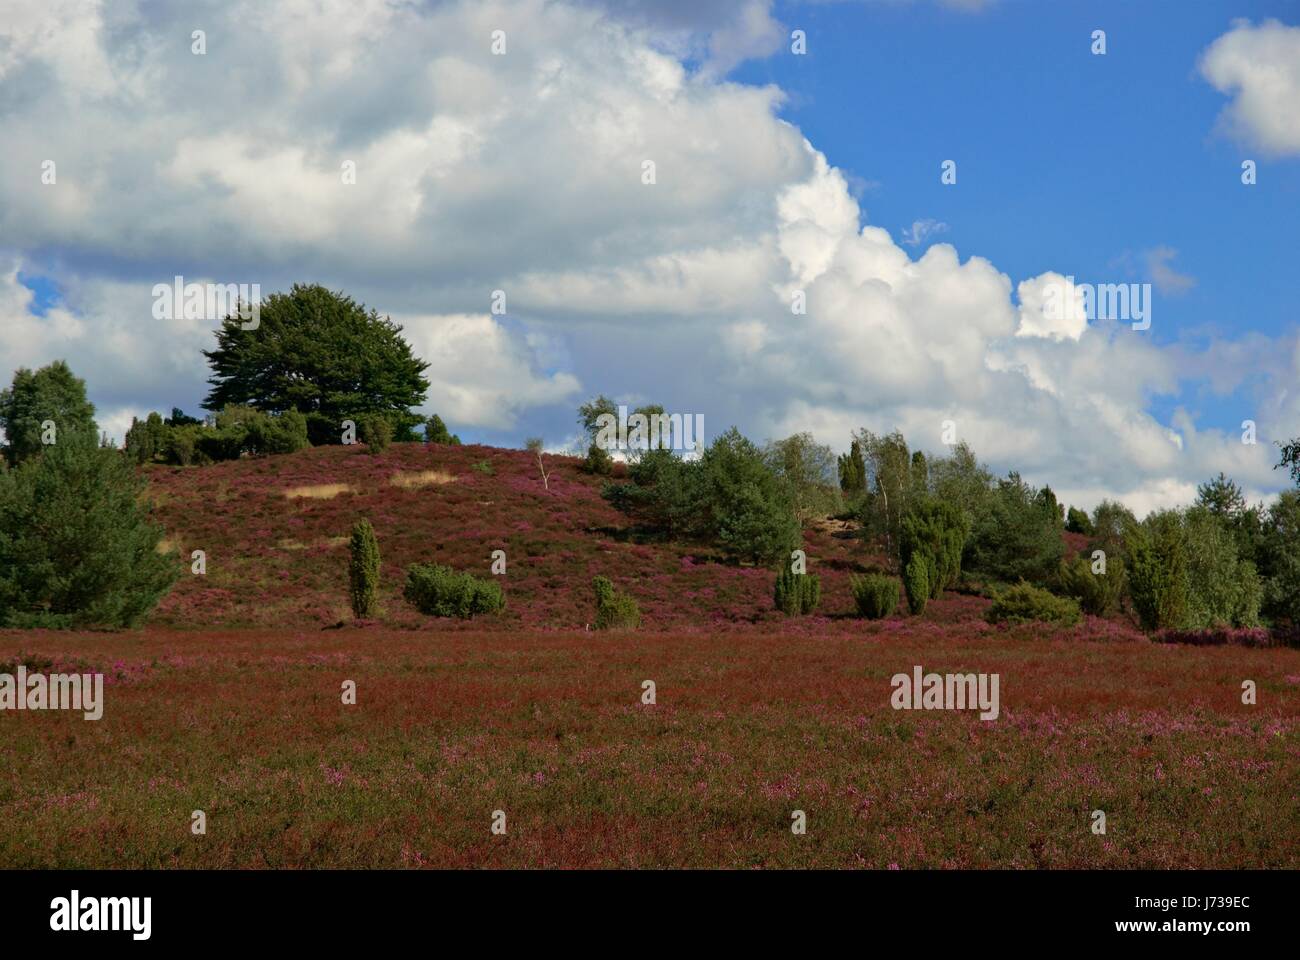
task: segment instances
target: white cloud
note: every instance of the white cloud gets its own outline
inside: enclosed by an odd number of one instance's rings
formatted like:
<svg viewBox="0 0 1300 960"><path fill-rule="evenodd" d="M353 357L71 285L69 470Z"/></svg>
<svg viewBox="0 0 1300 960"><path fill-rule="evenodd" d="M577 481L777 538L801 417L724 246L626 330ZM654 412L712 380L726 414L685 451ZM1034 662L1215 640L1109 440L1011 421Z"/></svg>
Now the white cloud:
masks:
<svg viewBox="0 0 1300 960"><path fill-rule="evenodd" d="M1276 20L1268 20L1257 26L1240 19L1229 32L1218 38L1203 53L1199 65L1202 76L1219 91L1233 98L1220 117L1221 126L1232 135L1271 154L1300 154L1300 27L1285 25Z"/></svg>
<svg viewBox="0 0 1300 960"><path fill-rule="evenodd" d="M1267 460L1269 431L1294 420L1300 349L1291 340L1166 347L1124 325L1046 314L1044 292L1059 272L1014 281L987 259L935 242L916 260L881 227L865 224L845 176L777 114L781 91L717 81L727 62L770 44L770 4L668 4L650 13L616 2L569 4L532 0L264 4L249 1L201 7L210 42L206 58L188 52L194 14L129 2L46 17L37 3L0 29L7 150L0 152L0 234L18 256L0 263L0 353L14 366L67 357L110 422L201 395L213 323L152 321L149 287L172 277L261 284L264 294L298 281L326 283L395 318L431 370L429 404L453 428L511 429L546 418L550 436L572 433L573 405L587 393L645 397L680 413L706 412L712 436L733 421L758 439L811 428L825 442L844 446L853 427L901 428L917 446L939 452L942 420L951 419L983 458L1084 498L1112 495L1153 503L1179 497L1220 468L1260 491L1280 485ZM1194 375L1220 391L1256 390L1261 443L1251 448L1184 415L1165 423L1148 411ZM18 262L61 283L63 303L37 319L15 274ZM58 185L38 184L43 157L59 160ZM508 294L506 319L485 314L494 289ZM83 54L72 59L54 38L67 28ZM507 30L508 54L491 55L491 30ZM341 182L342 161L356 161L356 185ZM656 162L657 183L641 183L642 161ZM938 228L919 220L908 235L918 241ZM791 312L794 291L806 293L807 314Z"/></svg>

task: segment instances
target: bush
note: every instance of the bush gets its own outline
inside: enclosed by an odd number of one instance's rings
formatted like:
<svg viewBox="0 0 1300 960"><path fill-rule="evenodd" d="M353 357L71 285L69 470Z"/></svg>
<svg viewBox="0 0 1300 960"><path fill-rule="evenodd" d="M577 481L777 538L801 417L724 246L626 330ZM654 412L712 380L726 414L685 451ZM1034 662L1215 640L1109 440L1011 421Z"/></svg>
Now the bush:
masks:
<svg viewBox="0 0 1300 960"><path fill-rule="evenodd" d="M9 471L0 472L0 624L23 627L130 627L144 619L171 587L180 572L175 556L157 553L163 532L149 521L140 500L145 486L121 451L96 447L89 437L61 436L59 441Z"/></svg>
<svg viewBox="0 0 1300 960"><path fill-rule="evenodd" d="M814 610L820 602L820 579L815 575L794 573L788 564L782 566L777 573L774 594L775 608L788 615L806 615Z"/></svg>
<svg viewBox="0 0 1300 960"><path fill-rule="evenodd" d="M424 614L441 617L458 617L466 620L477 614L497 613L503 609L505 604L500 585L494 581L479 579L470 574L435 564L415 564L408 568L404 598Z"/></svg>
<svg viewBox="0 0 1300 960"><path fill-rule="evenodd" d="M905 569L916 554L923 553L931 599L938 599L945 588L953 586L960 575L962 554L969 528L963 512L955 505L941 502L923 494L917 494L900 522L899 543L901 565Z"/></svg>
<svg viewBox="0 0 1300 960"><path fill-rule="evenodd" d="M583 471L590 474L607 476L612 473L614 461L608 451L593 441L588 448L587 454L581 465Z"/></svg>
<svg viewBox="0 0 1300 960"><path fill-rule="evenodd" d="M1093 563L1089 556L1080 555L1071 563L1063 563L1059 577L1059 592L1065 596L1076 599L1084 612L1096 616L1104 617L1118 612L1124 587L1124 567L1122 557L1106 557L1105 573L1093 573Z"/></svg>
<svg viewBox="0 0 1300 960"><path fill-rule="evenodd" d="M964 562L967 570L993 581L1011 583L1023 580L1040 584L1049 583L1056 577L1064 551L1061 522L1055 497L1048 488L1036 491L1013 473L1001 481L976 520L965 550Z"/></svg>
<svg viewBox="0 0 1300 960"><path fill-rule="evenodd" d="M367 519L360 519L354 524L350 544L350 596L352 609L357 619L371 619L378 614L378 589L380 574L380 556L375 532Z"/></svg>
<svg viewBox="0 0 1300 960"><path fill-rule="evenodd" d="M931 559L925 552L917 551L904 569L903 584L911 613L916 616L922 614L930 597L930 585L929 566Z"/></svg>
<svg viewBox="0 0 1300 960"><path fill-rule="evenodd" d="M603 576L599 576L592 580L596 598L596 611L595 626L597 630L612 629L636 629L640 623L640 613L638 604L632 597L615 590L611 581Z"/></svg>
<svg viewBox="0 0 1300 960"><path fill-rule="evenodd" d="M458 436L450 433L439 415L433 414L425 424L425 441L430 444L451 445L460 445L461 441Z"/></svg>
<svg viewBox="0 0 1300 960"><path fill-rule="evenodd" d="M393 438L393 427L386 417L376 414L369 414L361 417L358 423L360 438L367 446L367 452L371 454L377 454L387 449Z"/></svg>
<svg viewBox="0 0 1300 960"><path fill-rule="evenodd" d="M1128 557L1128 575L1130 595L1141 625L1145 630L1178 629L1187 626L1188 617L1187 578L1185 547L1180 524L1175 513L1155 514L1141 524L1130 529L1126 542Z"/></svg>
<svg viewBox="0 0 1300 960"><path fill-rule="evenodd" d="M849 583L859 615L871 619L877 619L889 616L898 607L900 592L899 581L893 577L881 574L867 574L861 577L851 576Z"/></svg>
<svg viewBox="0 0 1300 960"><path fill-rule="evenodd" d="M1046 590L1022 582L1009 588L998 595L986 614L986 620L991 624L1005 623L1045 622L1069 626L1074 626L1081 620L1080 605L1073 599L1058 597Z"/></svg>
<svg viewBox="0 0 1300 960"><path fill-rule="evenodd" d="M1091 520L1086 512L1074 507L1070 507L1067 513L1066 531L1091 537L1095 531Z"/></svg>

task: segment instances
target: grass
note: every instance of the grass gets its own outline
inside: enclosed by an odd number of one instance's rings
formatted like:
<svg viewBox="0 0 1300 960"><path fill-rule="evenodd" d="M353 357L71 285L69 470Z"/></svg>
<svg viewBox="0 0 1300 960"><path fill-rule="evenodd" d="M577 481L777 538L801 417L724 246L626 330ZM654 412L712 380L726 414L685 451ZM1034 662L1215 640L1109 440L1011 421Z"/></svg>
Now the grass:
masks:
<svg viewBox="0 0 1300 960"><path fill-rule="evenodd" d="M836 637L761 630L610 635L580 632L415 632L385 629L0 635L0 658L81 659L110 673L103 721L52 712L7 714L0 749L0 867L890 867L1300 867L1300 652L1049 640L1028 629L967 631L868 629ZM969 713L895 711L889 707L889 677L915 664L930 670L999 672L1002 716L986 723ZM1239 702L1244 677L1259 685L1258 707ZM807 813L808 834L795 837L788 828L796 808ZM507 836L490 835L492 811L507 812ZM190 834L190 814L207 813L207 836ZM1094 808L1107 812L1106 836L1089 830ZM357 706L341 704L344 680L357 682ZM657 682L657 704L639 701L644 679Z"/></svg>
<svg viewBox="0 0 1300 960"><path fill-rule="evenodd" d="M443 470L426 470L417 472L404 472L395 474L390 480L391 485L406 489L417 489L428 486L448 484L456 481L455 476Z"/></svg>

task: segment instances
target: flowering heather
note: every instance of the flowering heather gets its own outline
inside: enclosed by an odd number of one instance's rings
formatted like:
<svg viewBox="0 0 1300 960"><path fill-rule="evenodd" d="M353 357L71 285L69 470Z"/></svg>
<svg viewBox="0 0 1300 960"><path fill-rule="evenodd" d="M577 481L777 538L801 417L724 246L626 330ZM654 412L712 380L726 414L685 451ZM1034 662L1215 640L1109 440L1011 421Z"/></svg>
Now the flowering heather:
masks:
<svg viewBox="0 0 1300 960"><path fill-rule="evenodd" d="M107 696L103 719L93 725L66 714L10 714L0 746L0 867L843 867L1300 868L1300 650L1094 642L980 624L878 620L854 630L800 620L798 631L755 626L634 634L479 629L432 634L390 628L170 631L110 634L0 632L0 658L72 663L149 665ZM889 677L917 662L935 671L997 672L1002 676L1002 714L994 723L960 711L898 712L889 707ZM493 839L487 825L492 810L508 811L510 835ZM1241 704L1241 679L1258 683L1258 706ZM208 814L206 837L188 832L195 808ZM793 809L808 813L808 834L791 836ZM344 679L357 682L357 706L339 702ZM1107 811L1106 835L1088 829L1093 809ZM657 681L657 704L639 700L644 678Z"/></svg>

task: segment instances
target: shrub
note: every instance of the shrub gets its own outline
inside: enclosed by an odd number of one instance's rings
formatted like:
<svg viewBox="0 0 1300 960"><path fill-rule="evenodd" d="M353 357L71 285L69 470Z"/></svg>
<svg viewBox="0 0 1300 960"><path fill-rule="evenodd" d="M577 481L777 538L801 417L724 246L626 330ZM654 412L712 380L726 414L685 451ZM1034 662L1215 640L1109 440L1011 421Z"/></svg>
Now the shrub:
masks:
<svg viewBox="0 0 1300 960"><path fill-rule="evenodd" d="M1047 487L1037 491L1022 481L1018 474L1013 473L1000 482L975 522L965 552L964 560L967 570L994 581L1012 583L1022 580L1040 584L1048 583L1057 575L1064 550L1060 518L1055 497Z"/></svg>
<svg viewBox="0 0 1300 960"><path fill-rule="evenodd" d="M911 612L914 616L922 614L930 597L929 558L926 553L918 551L904 568L903 583Z"/></svg>
<svg viewBox="0 0 1300 960"><path fill-rule="evenodd" d="M819 577L805 573L794 573L788 564L782 566L777 574L774 593L775 608L788 615L805 615L813 611L820 603L820 584Z"/></svg>
<svg viewBox="0 0 1300 960"><path fill-rule="evenodd" d="M1023 582L1008 588L997 596L986 614L986 620L992 624L1005 623L1045 622L1069 626L1075 626L1081 619L1079 603L1073 599L1058 597L1048 591Z"/></svg>
<svg viewBox="0 0 1300 960"><path fill-rule="evenodd" d="M168 591L180 572L175 556L157 553L162 531L150 522L140 500L145 485L121 451L96 447L88 436L61 436L58 442L9 471L0 472L0 623L23 627L129 627L141 621Z"/></svg>
<svg viewBox="0 0 1300 960"><path fill-rule="evenodd" d="M890 615L898 607L900 592L899 581L893 577L881 574L867 574L861 577L851 577L849 582L859 615L871 619L879 619Z"/></svg>
<svg viewBox="0 0 1300 960"><path fill-rule="evenodd" d="M1094 573L1092 561L1089 556L1079 555L1072 563L1063 563L1059 577L1059 592L1078 601L1083 611L1094 616L1108 616L1118 611L1124 587L1124 564L1120 556L1106 557L1105 573Z"/></svg>
<svg viewBox="0 0 1300 960"><path fill-rule="evenodd" d="M470 468L471 470L484 476L493 476L495 472L494 468L489 460L482 460L472 464Z"/></svg>
<svg viewBox="0 0 1300 960"><path fill-rule="evenodd" d="M458 436L450 433L439 415L433 414L425 424L425 443L447 445L460 445L461 441Z"/></svg>
<svg viewBox="0 0 1300 960"><path fill-rule="evenodd" d="M596 611L595 626L597 630L610 629L636 629L640 623L640 613L638 604L632 597L615 590L611 581L607 577L599 576L592 580L596 598Z"/></svg>
<svg viewBox="0 0 1300 960"><path fill-rule="evenodd" d="M1073 533L1092 536L1095 531L1091 520L1086 512L1074 507L1070 507L1067 514L1066 530Z"/></svg>
<svg viewBox="0 0 1300 960"><path fill-rule="evenodd" d="M969 529L966 518L957 506L939 501L923 494L916 494L902 519L899 531L899 545L901 565L905 569L916 554L921 553L925 564L931 599L938 599L944 589L955 584L960 574L962 553Z"/></svg>
<svg viewBox="0 0 1300 960"><path fill-rule="evenodd" d="M504 608L504 598L499 584L494 581L479 579L470 574L435 564L414 564L409 568L403 597L421 612L432 616L468 619L477 614L497 613Z"/></svg>
<svg viewBox="0 0 1300 960"><path fill-rule="evenodd" d="M358 423L360 438L367 446L367 452L371 454L377 454L387 449L393 438L393 426L386 417L376 414L369 414L361 417Z"/></svg>
<svg viewBox="0 0 1300 960"><path fill-rule="evenodd" d="M588 448L587 454L581 465L583 471L590 474L609 476L613 470L613 459L609 452L593 441Z"/></svg>
<svg viewBox="0 0 1300 960"><path fill-rule="evenodd" d="M380 556L375 532L367 519L360 519L354 524L350 544L350 598L354 616L359 619L371 619L378 614L378 589L380 573Z"/></svg>
<svg viewBox="0 0 1300 960"><path fill-rule="evenodd" d="M1128 558L1130 596L1142 627L1146 630L1179 629L1187 625L1187 578L1185 548L1180 525L1175 514L1152 515L1143 524L1131 528L1126 539Z"/></svg>

